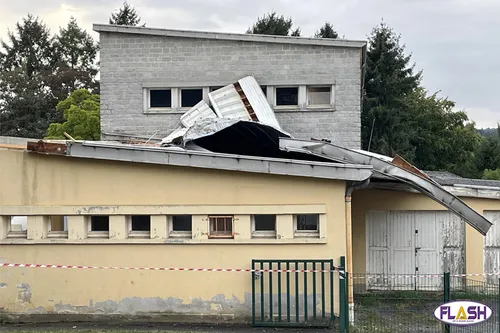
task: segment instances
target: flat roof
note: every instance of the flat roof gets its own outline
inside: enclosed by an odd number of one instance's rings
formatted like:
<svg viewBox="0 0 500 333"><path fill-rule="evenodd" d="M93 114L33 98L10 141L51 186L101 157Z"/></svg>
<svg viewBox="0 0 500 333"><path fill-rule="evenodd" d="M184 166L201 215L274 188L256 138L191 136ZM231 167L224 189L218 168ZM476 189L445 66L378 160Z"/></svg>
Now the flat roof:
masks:
<svg viewBox="0 0 500 333"><path fill-rule="evenodd" d="M102 24L93 24L93 30L100 33L105 32L142 35L147 35L168 37L189 38L237 41L270 43L325 46L349 48L361 48L367 45L367 41L356 40L334 39L287 36L265 35L238 33L217 32L190 30L180 30L157 28Z"/></svg>
<svg viewBox="0 0 500 333"><path fill-rule="evenodd" d="M56 142L49 142L41 140L27 143L27 151L45 154L62 155L71 157L119 161L135 163L143 163L212 169L243 172L248 172L266 174L297 176L337 180L356 181L362 181L371 177L373 168L369 166L349 164L309 161L275 158L257 157L188 150L178 147L163 147L92 141L68 141L64 143Z"/></svg>

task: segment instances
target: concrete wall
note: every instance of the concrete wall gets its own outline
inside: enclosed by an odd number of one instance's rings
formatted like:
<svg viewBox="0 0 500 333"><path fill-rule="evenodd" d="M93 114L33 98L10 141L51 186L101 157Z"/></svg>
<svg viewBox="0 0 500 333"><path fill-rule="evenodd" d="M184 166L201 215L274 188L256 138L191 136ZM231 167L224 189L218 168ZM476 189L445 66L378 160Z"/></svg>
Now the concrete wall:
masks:
<svg viewBox="0 0 500 333"><path fill-rule="evenodd" d="M184 109L160 113L144 113L144 88L212 87L230 84L247 75L253 75L261 85L273 86L280 85L303 85L326 84L334 86L334 108L313 110L302 107L296 109L276 110L278 119L286 131L300 139L324 138L351 148L360 148L360 118L361 48L356 48L233 41L141 35L107 32L100 32L101 128L103 132L121 132L135 135L150 136L157 132L157 137L164 137L176 128Z"/></svg>
<svg viewBox="0 0 500 333"><path fill-rule="evenodd" d="M333 258L337 264L345 251L345 221L344 206L345 182L318 180L298 177L276 176L118 162L113 162L31 154L18 150L0 149L0 218L0 262L132 267L250 268L252 259L317 259ZM237 321L247 321L251 313L251 274L243 272L200 272L20 268L0 267L0 315L26 315L31 321L50 318L83 318L87 315L117 316L135 316L144 315L183 321L190 319L201 321L231 319ZM235 239L207 239L207 214L235 214ZM273 239L254 239L251 234L251 215L260 213L277 214L277 237ZM320 232L318 238L298 238L294 236L293 214L316 213L320 215ZM191 239L169 239L167 227L168 215L191 214L193 218L193 233ZM151 216L151 238L131 239L127 233L126 215L147 214ZM110 215L109 236L98 238L90 237L85 218L92 214ZM8 216L28 215L28 231L23 235L10 235L7 226ZM48 225L51 215L68 215L68 230L52 238ZM339 307L335 296L335 310Z"/></svg>
<svg viewBox="0 0 500 333"><path fill-rule="evenodd" d="M352 201L353 259L353 267L354 273L366 273L366 226L365 217L367 212L372 210L385 211L401 211L418 210L433 211L446 210L446 208L422 194L398 191L380 190L362 190L354 192ZM483 251L484 237L470 226L466 223L465 230L465 273L470 274L484 273L483 264ZM500 209L500 201L492 199L480 198L461 198L465 203L482 215L484 211ZM474 277L477 279L482 277Z"/></svg>

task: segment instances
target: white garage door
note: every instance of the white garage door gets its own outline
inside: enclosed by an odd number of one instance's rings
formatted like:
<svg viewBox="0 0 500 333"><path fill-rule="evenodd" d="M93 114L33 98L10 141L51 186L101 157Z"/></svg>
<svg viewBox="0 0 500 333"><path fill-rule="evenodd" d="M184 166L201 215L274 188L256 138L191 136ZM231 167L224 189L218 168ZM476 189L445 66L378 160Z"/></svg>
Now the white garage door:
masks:
<svg viewBox="0 0 500 333"><path fill-rule="evenodd" d="M454 214L447 211L373 211L366 214L367 266L367 273L381 274L385 276L367 280L367 287L374 289L425 290L432 290L440 288L442 283L442 277L416 277L420 275L443 274L445 257L453 260L462 254L463 248L463 222ZM448 269L461 271L461 265L455 263ZM406 277L400 275L412 275Z"/></svg>
<svg viewBox="0 0 500 333"><path fill-rule="evenodd" d="M484 217L488 219L493 224L485 237L484 246L484 253L483 257L484 271L487 274L498 274L500 271L500 211L484 211ZM500 275L495 275L491 276L487 276L486 280L490 283L498 284L498 280L500 277Z"/></svg>

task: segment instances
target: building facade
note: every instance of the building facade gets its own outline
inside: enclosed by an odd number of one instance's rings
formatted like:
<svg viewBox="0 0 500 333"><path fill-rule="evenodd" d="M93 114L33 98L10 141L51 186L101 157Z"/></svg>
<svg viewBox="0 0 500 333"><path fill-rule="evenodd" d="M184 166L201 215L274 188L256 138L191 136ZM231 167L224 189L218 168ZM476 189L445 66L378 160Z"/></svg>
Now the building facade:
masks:
<svg viewBox="0 0 500 333"><path fill-rule="evenodd" d="M102 139L111 138L117 133L145 137L162 138L177 128L180 116L202 99L209 103L208 93L223 86L233 83L246 76L253 76L259 82L283 129L294 137L302 139L327 139L347 147L359 149L361 128L360 119L363 66L365 61L366 41L333 40L293 37L201 32L104 25L94 25L94 30L100 33L101 119Z"/></svg>

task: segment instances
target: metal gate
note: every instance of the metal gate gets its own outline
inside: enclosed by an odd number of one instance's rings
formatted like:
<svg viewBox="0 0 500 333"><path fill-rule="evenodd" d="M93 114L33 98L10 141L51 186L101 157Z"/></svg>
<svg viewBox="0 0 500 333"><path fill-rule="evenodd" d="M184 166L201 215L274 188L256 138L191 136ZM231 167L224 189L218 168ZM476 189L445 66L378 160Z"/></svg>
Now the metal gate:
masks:
<svg viewBox="0 0 500 333"><path fill-rule="evenodd" d="M334 306L334 277L335 269L333 260L261 260L253 259L252 264L252 326L270 326L274 327L287 326L329 327L334 325L335 321Z"/></svg>

